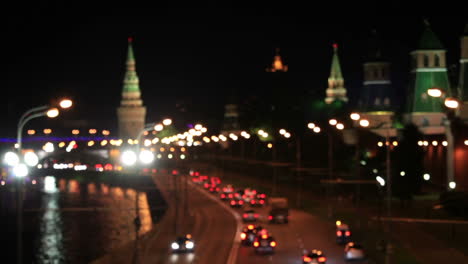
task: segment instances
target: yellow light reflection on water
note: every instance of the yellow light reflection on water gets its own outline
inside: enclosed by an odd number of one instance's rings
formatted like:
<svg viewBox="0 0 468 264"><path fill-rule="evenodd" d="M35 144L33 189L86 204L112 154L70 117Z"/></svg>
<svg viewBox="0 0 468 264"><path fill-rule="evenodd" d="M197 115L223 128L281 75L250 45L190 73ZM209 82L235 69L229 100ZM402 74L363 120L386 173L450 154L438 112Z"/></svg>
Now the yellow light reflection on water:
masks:
<svg viewBox="0 0 468 264"><path fill-rule="evenodd" d="M139 208L139 214L141 222L141 228L139 234L144 234L150 231L152 227L152 219L148 202L147 196L145 192L139 192L139 198L138 202Z"/></svg>
<svg viewBox="0 0 468 264"><path fill-rule="evenodd" d="M119 187L112 187L111 190L111 194L116 197L118 198L122 198L124 194L123 190Z"/></svg>
<svg viewBox="0 0 468 264"><path fill-rule="evenodd" d="M74 180L69 180L68 185L68 192L71 193L79 193L80 191L80 189L78 181Z"/></svg>
<svg viewBox="0 0 468 264"><path fill-rule="evenodd" d="M89 183L87 187L89 195L90 194L95 194L96 192L96 185L93 183Z"/></svg>
<svg viewBox="0 0 468 264"><path fill-rule="evenodd" d="M109 193L109 187L107 185L103 184L100 185L101 191L101 193L105 194L103 195L108 195Z"/></svg>

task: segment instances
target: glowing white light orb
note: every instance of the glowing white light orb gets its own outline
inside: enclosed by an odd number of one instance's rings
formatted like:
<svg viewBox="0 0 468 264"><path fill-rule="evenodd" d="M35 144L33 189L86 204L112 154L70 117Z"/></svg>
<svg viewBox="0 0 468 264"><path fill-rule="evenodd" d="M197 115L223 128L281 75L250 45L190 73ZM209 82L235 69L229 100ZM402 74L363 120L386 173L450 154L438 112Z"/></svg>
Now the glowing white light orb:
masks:
<svg viewBox="0 0 468 264"><path fill-rule="evenodd" d="M140 152L139 157L140 161L145 164L149 164L154 161L154 156L153 152L152 152L148 150L144 150Z"/></svg>
<svg viewBox="0 0 468 264"><path fill-rule="evenodd" d="M15 166L19 164L19 159L18 155L14 152L7 152L4 157L4 163L5 163L9 166Z"/></svg>
<svg viewBox="0 0 468 264"><path fill-rule="evenodd" d="M17 164L13 169L13 172L16 177L24 177L28 175L28 169L26 165L27 164L19 163L21 164Z"/></svg>
<svg viewBox="0 0 468 264"><path fill-rule="evenodd" d="M135 164L137 160L137 156L135 152L130 150L129 150L122 152L121 161L122 161L124 165L131 166Z"/></svg>
<svg viewBox="0 0 468 264"><path fill-rule="evenodd" d="M25 153L24 158L26 165L32 167L36 166L39 162L39 158L38 157L34 152L30 151L30 152Z"/></svg>

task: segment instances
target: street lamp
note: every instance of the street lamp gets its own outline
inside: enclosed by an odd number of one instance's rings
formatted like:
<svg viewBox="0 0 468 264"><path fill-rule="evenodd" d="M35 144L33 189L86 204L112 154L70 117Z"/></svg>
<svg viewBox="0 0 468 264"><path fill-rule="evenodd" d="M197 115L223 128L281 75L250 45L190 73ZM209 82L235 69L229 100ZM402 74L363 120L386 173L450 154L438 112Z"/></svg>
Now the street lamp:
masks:
<svg viewBox="0 0 468 264"><path fill-rule="evenodd" d="M17 182L17 197L18 201L17 210L17 263L22 264L22 219L23 195L24 189L23 182L22 178L28 174L28 170L25 164L20 163L14 168L14 172L18 179ZM55 108L48 105L43 106L35 107L28 110L21 116L18 122L17 129L17 152L20 157L22 150L22 131L27 122L33 119L41 117L46 116L50 118L56 118L59 114L59 110ZM72 101L68 99L63 99L59 104L61 108L68 108L72 106Z"/></svg>
<svg viewBox="0 0 468 264"><path fill-rule="evenodd" d="M333 138L332 134L331 129L326 129L327 136L328 140L328 178L329 182L328 182L326 191L328 204L328 217L332 217L332 207L330 202L331 194L330 184L332 184L333 172L333 166L334 168L333 159ZM330 126L334 126L338 130L343 130L344 128L344 124L338 122L338 120L333 118L328 121L328 122ZM315 133L319 134L322 130L320 127L313 123L310 123L306 126L310 129Z"/></svg>
<svg viewBox="0 0 468 264"><path fill-rule="evenodd" d="M447 141L447 153L446 157L447 169L447 190L450 191L454 189L456 185L453 185L455 179L454 174L454 138L451 126L451 122L454 115L454 110L459 107L459 103L457 99L451 97L447 97L445 92L443 90L436 88L432 88L427 90L428 95L433 97L440 98L440 97L444 99L444 104L447 109L446 113L447 115L447 120L444 122Z"/></svg>

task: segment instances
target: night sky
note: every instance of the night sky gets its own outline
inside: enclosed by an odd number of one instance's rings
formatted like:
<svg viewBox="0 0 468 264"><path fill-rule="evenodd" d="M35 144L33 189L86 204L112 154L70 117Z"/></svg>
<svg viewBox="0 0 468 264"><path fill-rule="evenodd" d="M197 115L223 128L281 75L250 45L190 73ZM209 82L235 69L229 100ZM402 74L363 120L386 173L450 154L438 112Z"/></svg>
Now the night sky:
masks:
<svg viewBox="0 0 468 264"><path fill-rule="evenodd" d="M271 63L275 48L279 47L297 87L291 87L288 92L305 90L324 94L330 69L332 53L331 43L338 43L342 69L351 101L358 97L362 81L362 68L371 31L375 29L384 43L383 51L392 63L394 87L403 99L409 72L409 52L415 48L424 26L423 19L428 18L434 31L448 50L448 65L457 64L459 57L459 40L466 22L466 16L435 17L427 16L389 16L381 15L346 17L336 14L324 18L323 13L330 13L329 9L311 11L303 8L287 9L276 6L269 8L181 8L176 5L147 8L129 1L125 6L111 3L107 6L77 5L76 4L43 2L10 10L7 23L6 69L7 80L2 89L9 96L2 103L2 119L6 120L0 131L2 137L14 136L18 119L22 112L34 106L45 104L58 96L71 96L76 102L76 108L67 113L65 117L74 120L85 119L102 127L116 128L116 108L120 102L127 50L127 37L133 37L137 67L143 99L148 111L147 122L156 121L166 116L176 119L181 116L180 108L185 108L191 118L214 123L222 118L224 104L233 89L240 100L268 87L262 87L265 68ZM41 128L41 122L30 124Z"/></svg>

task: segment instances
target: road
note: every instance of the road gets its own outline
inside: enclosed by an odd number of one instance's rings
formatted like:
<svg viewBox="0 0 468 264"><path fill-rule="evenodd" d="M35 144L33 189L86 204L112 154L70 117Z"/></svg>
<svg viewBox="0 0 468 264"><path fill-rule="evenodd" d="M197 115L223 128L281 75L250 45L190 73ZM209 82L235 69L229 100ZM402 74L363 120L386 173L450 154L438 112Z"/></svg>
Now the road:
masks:
<svg viewBox="0 0 468 264"><path fill-rule="evenodd" d="M233 245L233 241L237 230L237 224L232 214L230 213L207 195L190 184L187 184L188 190L188 213L183 211L185 207L183 203L184 185L184 181L179 181L177 187L181 200L177 203L174 197L174 176L167 174L157 173L153 177L169 204L169 210L159 226L158 224L159 233L152 238L148 239L141 248L141 263L226 263L229 254ZM171 241L175 238L175 226L174 221L176 213L176 208L179 208L178 217L181 221L177 227L179 234L191 233L195 242L196 248L194 253L184 254L171 254L169 246Z"/></svg>
<svg viewBox="0 0 468 264"><path fill-rule="evenodd" d="M196 241L197 250L192 254L170 254L169 244L175 235L174 221L175 215L175 208L179 207L179 214L182 215L185 207L182 201L177 203L174 198L174 186L173 175L158 174L153 177L170 204L170 208L167 215L159 227L160 233L142 247L142 263L226 263L228 256L233 245L233 239L237 229L236 221L231 213L220 205L217 195L210 194L198 185L188 184L189 212L188 216L179 218L183 219L179 226L181 233L191 233ZM242 264L279 263L297 264L301 262L303 249L318 249L323 251L327 258L327 263L344 264L343 253L343 246L336 244L334 235L335 231L333 223L329 223L313 215L297 210L291 210L290 222L286 224L269 224L267 220L269 207L265 206L261 208L254 208L260 215L259 223L270 231L278 243L275 254L271 255L257 255L251 247L239 246L236 263ZM184 192L184 184L182 180L177 190L181 196ZM248 206L242 209L232 209L239 217Z"/></svg>
<svg viewBox="0 0 468 264"><path fill-rule="evenodd" d="M327 263L331 263L338 264L345 263L343 259L343 247L336 244L334 238L335 230L326 223L314 216L297 210L291 210L290 220L288 224L267 224L268 207L260 209L253 209L260 213L260 225L268 229L275 238L278 244L275 254L271 255L256 255L252 247L243 247L239 249L238 262L247 264L252 263L285 263L292 264L301 263L303 249L318 249L323 251L327 258Z"/></svg>

